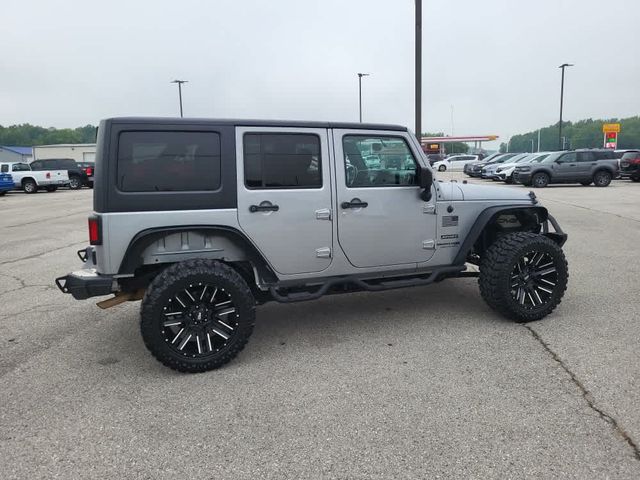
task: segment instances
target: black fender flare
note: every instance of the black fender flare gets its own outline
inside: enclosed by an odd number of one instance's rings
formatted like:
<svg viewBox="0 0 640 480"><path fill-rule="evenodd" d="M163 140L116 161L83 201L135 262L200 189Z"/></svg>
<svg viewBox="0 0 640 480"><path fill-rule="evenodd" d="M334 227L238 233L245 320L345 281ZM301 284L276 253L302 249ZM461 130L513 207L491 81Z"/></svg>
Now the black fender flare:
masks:
<svg viewBox="0 0 640 480"><path fill-rule="evenodd" d="M549 218L548 210L544 207L540 206L516 204L517 205L503 205L490 207L484 210L479 214L461 246L453 262L453 265L464 265L469 254L477 240L479 239L486 226L491 223L496 216L507 211L520 210L528 210L538 215L539 223L544 224Z"/></svg>
<svg viewBox="0 0 640 480"><path fill-rule="evenodd" d="M182 226L162 227L152 228L140 231L133 237L128 246L127 251L119 267L118 274L133 274L142 263L142 254L147 247L167 234L171 234L187 232L194 232L218 235L229 239L242 248L251 262L256 268L263 279L269 283L277 283L277 276L262 255L249 239L240 231L232 227L220 225L180 225Z"/></svg>

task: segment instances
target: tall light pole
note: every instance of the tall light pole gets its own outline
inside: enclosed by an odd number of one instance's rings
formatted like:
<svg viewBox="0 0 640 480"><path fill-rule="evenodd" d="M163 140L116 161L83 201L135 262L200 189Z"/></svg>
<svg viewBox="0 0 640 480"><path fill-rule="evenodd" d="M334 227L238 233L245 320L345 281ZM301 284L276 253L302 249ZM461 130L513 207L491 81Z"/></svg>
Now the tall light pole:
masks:
<svg viewBox="0 0 640 480"><path fill-rule="evenodd" d="M559 150L564 150L564 146L562 143L562 128L563 106L564 80L565 76L565 68L570 67L575 65L572 64L565 63L558 67L562 70L561 81L561 86L560 109L559 133Z"/></svg>
<svg viewBox="0 0 640 480"><path fill-rule="evenodd" d="M361 88L362 82L362 77L371 75L367 73L357 73L358 77L359 87L359 120L361 124L362 122L362 86Z"/></svg>
<svg viewBox="0 0 640 480"><path fill-rule="evenodd" d="M421 141L421 103L422 69L422 0L415 0L415 134L419 142Z"/></svg>
<svg viewBox="0 0 640 480"><path fill-rule="evenodd" d="M182 95L181 88L183 83L188 83L188 81L184 80L173 80L173 81L169 83L174 83L178 84L179 93L179 97L180 113L181 119L183 116L183 112Z"/></svg>

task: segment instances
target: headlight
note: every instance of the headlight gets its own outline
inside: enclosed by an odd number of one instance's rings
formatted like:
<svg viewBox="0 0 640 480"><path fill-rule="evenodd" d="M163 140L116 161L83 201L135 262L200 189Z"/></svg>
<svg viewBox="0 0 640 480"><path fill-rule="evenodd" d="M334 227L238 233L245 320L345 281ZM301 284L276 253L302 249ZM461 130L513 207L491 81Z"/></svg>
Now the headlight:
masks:
<svg viewBox="0 0 640 480"><path fill-rule="evenodd" d="M525 166L521 166L523 167L517 167L518 171L523 172L527 172L531 170L531 167Z"/></svg>
<svg viewBox="0 0 640 480"><path fill-rule="evenodd" d="M503 168L498 168L496 171L496 173L499 173L503 171L505 169Z"/></svg>

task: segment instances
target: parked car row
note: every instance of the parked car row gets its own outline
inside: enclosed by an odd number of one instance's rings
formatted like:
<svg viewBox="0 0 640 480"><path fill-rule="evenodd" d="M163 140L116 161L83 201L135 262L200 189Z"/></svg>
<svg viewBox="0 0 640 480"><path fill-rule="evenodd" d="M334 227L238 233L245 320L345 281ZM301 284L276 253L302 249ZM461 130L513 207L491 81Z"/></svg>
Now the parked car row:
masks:
<svg viewBox="0 0 640 480"><path fill-rule="evenodd" d="M42 189L51 192L55 191L60 187L66 186L72 189L78 189L84 186L93 187L94 164L90 162L77 162L71 159L47 159L34 161L29 164L22 162L0 162L0 173L2 180L0 184L0 196L13 189L22 190L27 193L35 193Z"/></svg>
<svg viewBox="0 0 640 480"><path fill-rule="evenodd" d="M465 164L464 171L468 176L520 184L539 188L543 188L550 184L579 183L586 186L593 184L599 187L607 187L614 178L630 178L634 181L640 181L640 152L635 150L623 151L616 151L605 149L582 149L567 151L527 153L512 153L492 155L483 161L470 162Z"/></svg>

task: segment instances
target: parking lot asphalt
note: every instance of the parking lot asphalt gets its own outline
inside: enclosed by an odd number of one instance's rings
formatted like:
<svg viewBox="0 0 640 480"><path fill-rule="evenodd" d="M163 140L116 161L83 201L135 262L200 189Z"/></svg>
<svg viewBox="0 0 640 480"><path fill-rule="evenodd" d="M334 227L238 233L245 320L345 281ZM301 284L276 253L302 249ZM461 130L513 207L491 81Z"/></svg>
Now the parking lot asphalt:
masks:
<svg viewBox="0 0 640 480"><path fill-rule="evenodd" d="M75 251L87 244L86 218L91 209L91 190L35 194L12 193L0 199L0 478L280 478L630 478L640 478L640 254L640 185L615 180L609 188L554 186L535 191L570 236L565 248L570 270L569 288L560 307L543 321L518 326L496 315L481 300L475 279L454 279L426 287L329 297L297 305L268 304L259 308L256 329L247 347L231 364L217 371L196 375L178 374L158 364L144 348L138 329L138 302L100 311L91 300L77 301L55 289L53 279L79 266ZM463 180L462 174L439 174L438 178Z"/></svg>

